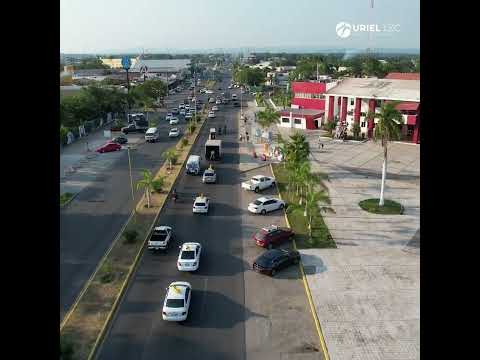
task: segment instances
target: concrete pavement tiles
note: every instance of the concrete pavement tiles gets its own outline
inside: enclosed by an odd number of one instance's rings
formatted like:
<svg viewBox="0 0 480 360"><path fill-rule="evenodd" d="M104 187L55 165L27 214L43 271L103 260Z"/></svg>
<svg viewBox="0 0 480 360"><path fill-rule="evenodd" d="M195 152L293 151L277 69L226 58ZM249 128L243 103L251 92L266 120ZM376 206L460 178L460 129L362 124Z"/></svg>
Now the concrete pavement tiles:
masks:
<svg viewBox="0 0 480 360"><path fill-rule="evenodd" d="M372 143L335 142L324 138L324 150L318 148L318 132L306 135L312 150L311 163L313 169L328 174L330 180L326 182L336 214L325 215L325 220L337 245L338 249L313 249L301 250L309 284L331 359L420 359L419 305L420 301L419 255L420 247L419 146L397 143L392 144L389 149L389 163L385 197L401 202L405 207L404 215L392 216L369 214L358 207L359 200L379 197L381 176L382 151L379 145ZM277 130L286 137L292 130L281 128Z"/></svg>

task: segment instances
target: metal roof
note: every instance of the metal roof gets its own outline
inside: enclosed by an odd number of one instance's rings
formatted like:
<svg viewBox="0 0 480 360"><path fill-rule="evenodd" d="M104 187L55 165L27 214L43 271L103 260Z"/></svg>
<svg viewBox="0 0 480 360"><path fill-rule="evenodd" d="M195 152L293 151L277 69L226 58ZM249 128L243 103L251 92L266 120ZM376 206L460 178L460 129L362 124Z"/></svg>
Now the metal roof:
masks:
<svg viewBox="0 0 480 360"><path fill-rule="evenodd" d="M409 80L420 80L420 73L404 73L396 72L392 72L385 76L385 79L390 79Z"/></svg>
<svg viewBox="0 0 480 360"><path fill-rule="evenodd" d="M130 68L130 72L139 72L141 67L145 65L148 69L148 72L178 72L182 70L187 68L190 64L190 59L174 59L152 60L146 60L140 59Z"/></svg>

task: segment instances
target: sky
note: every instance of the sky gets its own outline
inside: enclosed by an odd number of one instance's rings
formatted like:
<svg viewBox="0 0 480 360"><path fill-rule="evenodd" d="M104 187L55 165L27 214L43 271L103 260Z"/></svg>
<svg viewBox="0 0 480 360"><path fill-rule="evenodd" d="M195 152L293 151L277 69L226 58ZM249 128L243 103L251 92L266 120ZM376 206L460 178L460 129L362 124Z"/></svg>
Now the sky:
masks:
<svg viewBox="0 0 480 360"><path fill-rule="evenodd" d="M65 53L95 53L132 50L177 49L195 49L275 47L359 48L401 48L418 49L420 44L420 0L374 0L374 8L370 8L372 0L172 0L60 0L60 52ZM362 24L376 24L379 32L352 31L347 38L338 37L336 27L339 22L346 22L354 29Z"/></svg>

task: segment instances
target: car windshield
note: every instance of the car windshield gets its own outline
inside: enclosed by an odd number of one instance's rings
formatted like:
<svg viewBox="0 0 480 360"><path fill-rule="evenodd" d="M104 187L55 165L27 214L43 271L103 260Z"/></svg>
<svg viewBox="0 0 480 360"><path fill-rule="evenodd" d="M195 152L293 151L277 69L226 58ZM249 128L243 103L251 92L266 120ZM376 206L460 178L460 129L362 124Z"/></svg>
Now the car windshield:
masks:
<svg viewBox="0 0 480 360"><path fill-rule="evenodd" d="M256 233L255 237L260 240L265 240L266 238L266 234L264 232L260 231Z"/></svg>
<svg viewBox="0 0 480 360"><path fill-rule="evenodd" d="M154 233L154 235L166 235L168 234L166 230L155 230Z"/></svg>
<svg viewBox="0 0 480 360"><path fill-rule="evenodd" d="M197 202L195 205L195 206L204 207L205 205L205 203L201 202Z"/></svg>
<svg viewBox="0 0 480 360"><path fill-rule="evenodd" d="M186 251L182 251L181 258L182 259L186 260L190 260L195 258L195 252L193 251L188 250Z"/></svg>
<svg viewBox="0 0 480 360"><path fill-rule="evenodd" d="M182 299L167 299L166 303L166 307L173 308L183 308L184 306L184 300Z"/></svg>
<svg viewBox="0 0 480 360"><path fill-rule="evenodd" d="M214 174L214 172L208 171L207 173L207 171L203 174L206 176L213 176Z"/></svg>
<svg viewBox="0 0 480 360"><path fill-rule="evenodd" d="M256 200L252 203L255 205L259 205L263 204L261 201L257 200Z"/></svg>

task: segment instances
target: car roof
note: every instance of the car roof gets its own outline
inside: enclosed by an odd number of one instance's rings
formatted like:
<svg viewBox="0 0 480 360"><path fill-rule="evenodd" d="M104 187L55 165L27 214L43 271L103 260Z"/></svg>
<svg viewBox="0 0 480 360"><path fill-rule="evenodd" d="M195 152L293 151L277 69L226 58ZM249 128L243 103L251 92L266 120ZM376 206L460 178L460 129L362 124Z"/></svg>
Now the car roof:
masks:
<svg viewBox="0 0 480 360"><path fill-rule="evenodd" d="M208 199L207 198L206 196L198 196L197 198L196 196L195 202L204 202Z"/></svg>
<svg viewBox="0 0 480 360"><path fill-rule="evenodd" d="M153 128L149 128L146 132L147 133L156 132L158 129L155 127L151 127Z"/></svg>
<svg viewBox="0 0 480 360"><path fill-rule="evenodd" d="M272 198L266 197L261 197L256 200L263 202L264 202L271 199Z"/></svg>
<svg viewBox="0 0 480 360"><path fill-rule="evenodd" d="M189 242L182 244L182 246L181 251L185 251L193 250L196 246L200 246L201 248L201 244L196 242Z"/></svg>
<svg viewBox="0 0 480 360"><path fill-rule="evenodd" d="M174 131L178 131L178 128L173 128L169 130L171 131L170 132Z"/></svg>
<svg viewBox="0 0 480 360"><path fill-rule="evenodd" d="M272 225L274 224L261 228L263 229L260 230L266 233L269 233L276 230L280 229L281 228L276 225Z"/></svg>
<svg viewBox="0 0 480 360"><path fill-rule="evenodd" d="M153 229L157 231L167 230L167 229L171 227L164 225L160 225L162 226L158 226Z"/></svg>
<svg viewBox="0 0 480 360"><path fill-rule="evenodd" d="M172 299L184 299L185 297L185 292L187 287L185 284L187 283L178 282L174 282L169 285L168 290L167 298Z"/></svg>

